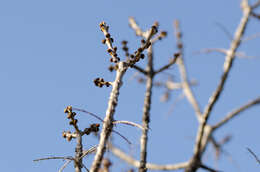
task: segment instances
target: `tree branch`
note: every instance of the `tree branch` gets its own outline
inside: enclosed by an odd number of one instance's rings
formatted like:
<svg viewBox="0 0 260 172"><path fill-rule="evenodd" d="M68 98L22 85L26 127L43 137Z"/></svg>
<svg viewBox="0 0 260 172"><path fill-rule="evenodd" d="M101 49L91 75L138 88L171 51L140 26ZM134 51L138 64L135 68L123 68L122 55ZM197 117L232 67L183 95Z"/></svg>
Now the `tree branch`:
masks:
<svg viewBox="0 0 260 172"><path fill-rule="evenodd" d="M146 163L146 168L150 170L176 170L186 168L188 166L188 162L181 162L183 163L171 164L161 165L149 163ZM132 158L125 153L119 149L111 145L109 145L109 148L112 153L119 158L123 160L129 164L137 168L140 166L140 162Z"/></svg>
<svg viewBox="0 0 260 172"><path fill-rule="evenodd" d="M122 84L122 79L127 69L126 63L122 62L119 62L118 65L118 69L116 72L116 77L114 82L113 83L112 87L113 87L111 92L108 104L108 107L106 112L106 116L104 120L103 127L100 136L100 140L99 145L97 149L97 153L96 154L90 170L90 172L97 172L100 166L105 151L105 147L109 137L113 128L113 120L114 122L113 116L115 112L116 107L118 102L119 91L120 87Z"/></svg>
<svg viewBox="0 0 260 172"><path fill-rule="evenodd" d="M256 154L249 148L246 149L254 156L254 157L259 164L260 164L260 161Z"/></svg>
<svg viewBox="0 0 260 172"><path fill-rule="evenodd" d="M183 44L181 39L182 35L179 25L179 21L176 20L174 23L176 39L177 39L177 46L179 50L180 55L178 59L177 58L177 63L180 73L183 85L183 91L186 97L194 109L198 120L199 122L201 119L202 114L200 108L196 99L189 85L188 81L187 74L183 59Z"/></svg>
<svg viewBox="0 0 260 172"><path fill-rule="evenodd" d="M241 4L243 12L243 17L242 17L239 25L236 32L235 31L234 39L231 43L230 48L227 55L226 54L226 59L224 63L224 70L221 78L217 88L209 99L209 102L204 111L202 120L199 127L197 134L194 150L193 162L196 163L200 160L201 153L204 148L202 145L206 145L202 143L205 138L205 129L207 125L207 122L209 118L211 112L214 106L223 90L224 86L225 83L229 73L232 66L236 51L240 44L242 36L243 36L245 30L250 16L251 10L247 0L243 0ZM208 136L207 139L209 138Z"/></svg>
<svg viewBox="0 0 260 172"><path fill-rule="evenodd" d="M219 128L228 122L232 119L239 115L239 114L255 105L256 105L260 104L260 97L257 98L253 100L252 100L244 105L234 110L228 114L227 113L226 117L215 125L213 127L214 130Z"/></svg>

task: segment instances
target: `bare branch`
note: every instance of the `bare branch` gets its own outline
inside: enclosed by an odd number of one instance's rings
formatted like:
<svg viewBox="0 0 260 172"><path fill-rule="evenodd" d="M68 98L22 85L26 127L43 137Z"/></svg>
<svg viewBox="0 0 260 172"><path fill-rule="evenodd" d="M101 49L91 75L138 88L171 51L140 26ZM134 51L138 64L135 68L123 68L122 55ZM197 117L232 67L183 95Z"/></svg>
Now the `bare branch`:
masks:
<svg viewBox="0 0 260 172"><path fill-rule="evenodd" d="M143 113L142 122L143 128L140 143L141 148L140 149L141 153L140 157L140 161L139 172L145 172L147 171L146 167L147 155L147 149L148 135L148 131L150 119L151 100L152 94L153 80L154 76L153 63L153 57L152 44L148 49L148 55L147 74L146 87L144 103L143 109Z"/></svg>
<svg viewBox="0 0 260 172"><path fill-rule="evenodd" d="M214 124L213 129L217 129L219 128L228 122L232 119L239 115L239 114L255 105L256 105L260 104L260 97L259 97L255 99L236 109L231 112L230 113L226 115L226 117L215 125Z"/></svg>
<svg viewBox="0 0 260 172"><path fill-rule="evenodd" d="M233 36L232 35L224 25L218 22L214 23L226 34L229 40L232 40L233 38Z"/></svg>
<svg viewBox="0 0 260 172"><path fill-rule="evenodd" d="M179 55L175 56L174 58L170 59L170 62L166 65L155 71L154 74L158 74L158 73L162 72L170 67L174 64L176 63L177 59L179 56Z"/></svg>
<svg viewBox="0 0 260 172"><path fill-rule="evenodd" d="M84 150L82 156L79 158L81 159L85 157L87 155L91 153L95 152L98 146L99 145L96 145L87 150Z"/></svg>
<svg viewBox="0 0 260 172"><path fill-rule="evenodd" d="M257 33L246 37L241 41L244 42L257 38L260 37L260 33Z"/></svg>
<svg viewBox="0 0 260 172"><path fill-rule="evenodd" d="M132 143L124 136L120 133L114 130L112 131L117 134L124 139L127 143L131 145Z"/></svg>
<svg viewBox="0 0 260 172"><path fill-rule="evenodd" d="M92 172L97 172L100 166L105 151L105 147L108 139L110 135L113 128L113 120L114 122L113 116L115 112L116 107L118 102L119 90L122 84L122 79L127 69L127 67L125 63L123 62L119 62L118 64L118 68L116 72L116 77L114 82L113 83L112 87L113 87L111 92L106 113L106 118L105 116L103 127L101 132L100 137L99 145L97 149L97 153L96 154L90 170Z"/></svg>
<svg viewBox="0 0 260 172"><path fill-rule="evenodd" d="M180 54L180 56L177 60L177 64L179 68L180 73L183 85L183 91L186 97L194 109L198 120L199 122L201 119L202 114L200 108L196 99L189 85L187 77L187 74L183 59L183 44L181 39L182 35L181 30L180 32L179 22L176 20L174 23L175 30L175 34L177 39L177 46L179 50Z"/></svg>
<svg viewBox="0 0 260 172"><path fill-rule="evenodd" d="M219 84L217 88L209 99L209 102L204 111L203 115L206 121L207 121L208 118L212 109L219 97L224 87L224 85L229 73L232 66L236 51L239 46L241 42L241 39L243 35L247 25L251 11L251 9L249 6L247 1L243 0L242 4L244 14L239 25L235 34L234 39L231 43L230 48L228 51L224 65L224 70Z"/></svg>
<svg viewBox="0 0 260 172"><path fill-rule="evenodd" d="M66 160L66 161L62 167L60 168L58 172L62 172L66 167L72 160Z"/></svg>
<svg viewBox="0 0 260 172"><path fill-rule="evenodd" d="M147 71L146 71L142 68L136 65L132 65L134 66L132 67L141 73L145 75L147 75Z"/></svg>
<svg viewBox="0 0 260 172"><path fill-rule="evenodd" d="M174 90L183 89L183 85L185 84L181 83L178 83L171 81L167 81L165 84L166 88L170 90ZM188 86L193 86L197 85L197 81L195 80L191 80L188 84L190 85Z"/></svg>
<svg viewBox="0 0 260 172"><path fill-rule="evenodd" d="M202 151L205 147L201 145L205 145L207 144L202 144L203 140L204 137L205 139L205 134L206 130L205 129L207 125L207 122L209 118L211 112L220 95L222 92L225 83L229 73L232 66L236 51L239 46L241 42L241 39L243 35L247 25L250 15L252 9L250 7L247 0L243 0L241 4L243 12L243 17L242 17L239 25L236 32L235 33L234 39L231 43L230 48L226 57L226 59L224 65L223 73L217 88L209 99L209 102L204 111L202 120L199 127L197 134L196 141L194 149L194 154L193 158L194 162L195 163L200 160L200 158Z"/></svg>
<svg viewBox="0 0 260 172"><path fill-rule="evenodd" d="M213 169L205 165L201 164L200 167L201 168L206 170L210 172L220 172L220 171Z"/></svg>
<svg viewBox="0 0 260 172"><path fill-rule="evenodd" d="M144 33L141 29L137 24L134 18L133 17L129 17L129 23L130 27L134 30L137 36L139 36L144 37Z"/></svg>
<svg viewBox="0 0 260 172"><path fill-rule="evenodd" d="M259 164L260 164L260 161L256 154L249 148L246 149L254 156L254 157Z"/></svg>
<svg viewBox="0 0 260 172"><path fill-rule="evenodd" d="M57 159L68 160L74 160L74 158L70 156L66 156L68 157L50 157L37 159L33 160L35 162L45 160Z"/></svg>
<svg viewBox="0 0 260 172"><path fill-rule="evenodd" d="M103 119L93 113L87 111L83 109L75 108L73 107L72 109L76 111L78 111L86 113L94 117L99 120L99 121L104 122Z"/></svg>
<svg viewBox="0 0 260 172"><path fill-rule="evenodd" d="M142 131L144 128L142 126L136 123L129 121L121 121L123 120L119 121L117 120L112 123L114 124L125 124L136 127L140 128Z"/></svg>
<svg viewBox="0 0 260 172"><path fill-rule="evenodd" d="M197 52L194 53L196 54L205 53L209 53L216 52L221 53L225 55L229 54L228 53L228 50L221 48L207 48L203 49ZM243 58L256 58L253 56L249 56L247 55L243 52L236 52L235 55L236 57Z"/></svg>
<svg viewBox="0 0 260 172"><path fill-rule="evenodd" d="M260 0L258 0L258 1L250 7L253 9L254 9L260 6Z"/></svg>
<svg viewBox="0 0 260 172"><path fill-rule="evenodd" d="M150 170L176 170L186 168L188 166L188 162L182 162L184 163L171 164L161 165L149 163L146 163L146 168ZM119 149L114 147L115 146L109 145L109 148L112 153L116 156L123 160L129 164L137 168L140 166L140 162L132 158L125 153Z"/></svg>

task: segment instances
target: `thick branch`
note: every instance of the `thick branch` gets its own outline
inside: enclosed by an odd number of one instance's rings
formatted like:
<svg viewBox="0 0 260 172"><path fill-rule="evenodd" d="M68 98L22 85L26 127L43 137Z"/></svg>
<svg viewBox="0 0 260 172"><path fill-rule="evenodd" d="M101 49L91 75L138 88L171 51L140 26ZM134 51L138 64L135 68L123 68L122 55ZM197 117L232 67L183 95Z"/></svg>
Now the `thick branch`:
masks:
<svg viewBox="0 0 260 172"><path fill-rule="evenodd" d="M82 166L82 161L81 157L83 154L82 138L81 134L79 133L77 133L78 137L77 135L77 143L75 151L76 152L75 155L74 162L75 172L81 172Z"/></svg>
<svg viewBox="0 0 260 172"><path fill-rule="evenodd" d="M125 63L123 62L119 62L118 65L118 69L116 72L116 77L114 82L113 83L112 87L113 87L111 92L106 113L106 118L105 116L103 127L100 136L100 140L99 145L97 149L97 153L96 154L90 170L90 172L97 172L99 168L105 151L105 147L109 137L113 128L113 123L114 119L113 116L115 112L116 107L118 102L119 91L120 87L122 84L122 79L127 69L127 67Z"/></svg>

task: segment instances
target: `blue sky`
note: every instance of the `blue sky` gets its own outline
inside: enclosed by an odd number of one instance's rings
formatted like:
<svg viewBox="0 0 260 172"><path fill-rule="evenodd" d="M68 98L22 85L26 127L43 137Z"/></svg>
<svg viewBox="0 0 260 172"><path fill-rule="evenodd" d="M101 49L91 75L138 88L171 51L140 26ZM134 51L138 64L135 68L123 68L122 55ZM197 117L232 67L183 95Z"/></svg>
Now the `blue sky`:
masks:
<svg viewBox="0 0 260 172"><path fill-rule="evenodd" d="M216 53L199 55L193 53L204 48L229 48L230 41L228 37L218 25L222 24L232 35L239 22L241 15L240 0L198 1L174 1L166 0L162 2L153 0L111 1L79 1L58 0L53 1L11 0L0 2L0 57L1 61L0 74L1 81L0 98L2 122L0 126L2 137L0 145L1 159L1 171L15 172L20 171L26 172L57 171L64 162L57 160L53 160L35 163L31 160L52 155L62 156L73 155L75 142L66 142L61 136L62 131L71 129L62 110L68 105L88 110L103 118L106 110L110 88L96 88L92 80L100 76L111 82L115 75L106 70L110 63L105 46L100 43L103 37L98 25L102 21L107 22L116 45L120 48L120 42L125 39L129 41L131 52L137 48L140 40L128 26L128 17L133 15L143 29L147 29L157 20L160 24L160 29L168 31L168 36L154 46L156 68L166 64L173 53L177 51L173 34L173 21L179 18L184 38L185 54L184 56L190 79L196 79L200 84L193 89L202 109L207 103L208 99L220 78L224 60L224 56ZM174 106L173 111L169 114L172 104L182 92L174 91L169 103L162 103L158 100L165 90L161 88L154 88L151 116L151 128L149 142L148 158L149 162L160 164L186 161L192 154L197 125L194 113L187 101L183 99ZM232 157L232 162L227 156L222 156L219 162L215 162L213 156L214 151L210 147L203 159L205 163L225 171L256 171L260 168L251 155L247 152L246 147L250 148L260 155L258 131L260 118L259 114L260 108L256 106L246 112L216 133L216 137L220 139L229 134L233 136L232 140L224 148ZM260 95L259 67L260 63L259 37L242 44L239 50L250 56L257 56L250 59L236 59L223 93L213 111L210 124L222 118L229 111ZM127 71L119 100L119 105L116 111L115 119L122 120L128 120L141 123L142 108L144 96L144 86L131 79L135 72L133 69ZM130 139L133 143L132 149L117 135L113 135L114 143L138 159L139 139L141 132L137 129L126 126L119 126L115 128ZM260 24L259 20L252 19L244 35L249 36L259 32ZM113 171L125 171L131 167L109 154L114 163ZM97 120L84 114L79 114L80 126L85 127ZM88 148L98 143L94 137L89 135L84 145ZM169 72L178 78L178 71L174 66ZM167 79L166 75L159 75L154 80L161 81ZM84 160L88 167L91 163L93 155ZM70 165L65 171L71 171L74 165ZM139 64L145 65L145 61Z"/></svg>

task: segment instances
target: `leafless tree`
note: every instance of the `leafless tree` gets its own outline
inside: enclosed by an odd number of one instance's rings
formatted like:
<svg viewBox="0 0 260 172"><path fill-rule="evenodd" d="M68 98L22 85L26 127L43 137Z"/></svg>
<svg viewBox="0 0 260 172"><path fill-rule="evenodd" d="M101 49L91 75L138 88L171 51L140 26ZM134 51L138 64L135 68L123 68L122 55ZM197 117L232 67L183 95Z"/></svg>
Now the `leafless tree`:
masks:
<svg viewBox="0 0 260 172"><path fill-rule="evenodd" d="M113 45L113 39L109 31L109 26L104 22L100 22L100 28L106 38L101 42L107 46L107 51L111 57L110 60L112 65L108 68L116 73L114 81L106 81L102 78L97 78L93 81L97 87L112 86L105 118L103 119L92 113L87 111L69 106L64 111L68 114L67 118L70 119L70 123L74 128L75 132L64 132L63 135L69 141L76 138L77 143L74 157L51 157L34 160L36 161L50 159L62 159L67 161L60 170L61 171L65 168L67 164L73 161L76 172L80 172L83 168L88 171L82 160L87 154L95 152L95 156L89 171L91 172L108 171L111 164L106 158L101 169L101 166L105 151L109 150L116 156L136 168L141 172L145 172L148 170L175 170L182 169L186 172L194 172L201 168L213 172L219 170L211 168L206 162L202 162L202 158L205 154L208 145L212 143L218 153L220 153L222 144L228 142L231 137L226 137L223 141L217 142L213 135L218 129L227 124L243 112L255 105L260 104L260 97L251 100L227 114L222 120L218 121L213 124L209 124L208 122L216 103L222 94L227 80L230 76L230 72L237 57L247 57L242 53L237 51L238 47L247 39L243 38L245 31L251 19L259 19L260 17L254 10L260 6L260 0L254 4L250 5L248 0L242 0L241 7L243 14L234 34L231 38L231 43L229 49L216 48L210 49L206 49L201 52L209 53L214 51L219 52L225 55L225 61L223 65L223 72L216 87L203 110L201 109L197 100L191 88L194 83L188 77L184 61L185 57L183 48L185 44L182 40L182 33L179 21L174 21L174 28L178 51L174 53L168 64L167 64L156 70L153 63L154 59L153 46L158 40L163 39L168 33L164 31L158 31L158 24L156 21L148 30L144 31L138 25L133 17L129 18L130 27L135 31L136 35L142 38L139 48L134 52L130 53L127 45L127 41L122 42L125 59L118 58L118 48ZM198 123L197 133L193 149L193 155L185 162L162 165L154 164L147 162L147 151L148 133L150 129L150 113L152 97L152 93L154 86L162 86L167 89L166 100L170 91L176 89L181 89L194 110ZM142 125L127 121L118 121L114 120L114 115L119 101L119 97L125 74L131 67L142 75L140 83L145 83L146 87L144 98ZM137 127L143 131L140 140L140 159L136 160L115 146L109 140L112 132L116 133L128 141L127 137L114 130L114 126L118 124L125 124ZM99 144L84 151L82 144L82 137L91 133L97 134L100 124L93 124L88 128L81 131L77 125L76 111L81 111L93 116L99 120L102 125L101 132L99 136ZM175 83L170 80L166 82L157 83L155 80L156 75L166 71L171 67L179 68L181 83ZM149 59L145 68L138 66L138 62L144 58ZM259 161L256 155L249 149L248 149L251 154Z"/></svg>

